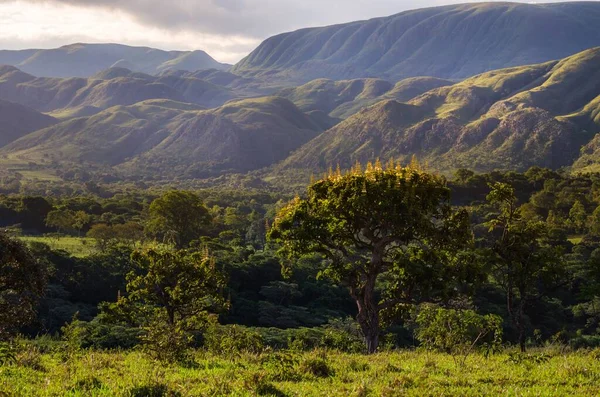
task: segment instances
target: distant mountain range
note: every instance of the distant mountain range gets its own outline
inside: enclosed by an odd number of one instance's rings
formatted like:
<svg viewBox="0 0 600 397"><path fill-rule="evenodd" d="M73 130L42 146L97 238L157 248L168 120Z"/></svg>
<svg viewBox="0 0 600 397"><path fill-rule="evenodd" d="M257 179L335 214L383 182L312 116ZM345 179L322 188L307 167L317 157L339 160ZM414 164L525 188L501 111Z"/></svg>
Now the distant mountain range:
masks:
<svg viewBox="0 0 600 397"><path fill-rule="evenodd" d="M243 76L264 77L301 84L317 78L326 78L335 80L375 77L395 82L408 77L429 76L450 79L461 79L490 70L560 59L592 47L600 46L600 2L576 2L545 4L495 3L464 4L407 11L393 16L326 27L304 29L271 37L233 68L232 72Z"/></svg>
<svg viewBox="0 0 600 397"><path fill-rule="evenodd" d="M183 70L194 71L204 69L228 70L232 65L219 63L203 51L166 51L144 47L134 47L117 44L89 44L77 43L54 49L32 49L16 51L0 50L0 65L4 64L15 66L27 73L42 77L89 77L107 68L118 67L149 74L156 74L168 70Z"/></svg>
<svg viewBox="0 0 600 397"><path fill-rule="evenodd" d="M0 165L9 164L19 169L54 170L75 166L113 170L116 174L131 178L203 178L258 170L270 180L319 172L335 166L349 167L356 161L396 159L407 162L413 154L445 174L462 167L482 171L501 169L523 170L533 165L554 168L568 167L574 171L600 171L600 2L573 2L537 5L506 3L467 4L411 11L385 18L321 28L305 29L271 38L231 70L220 64L191 61L205 59L191 54L113 45L72 45L45 55L24 52L0 52L0 61L21 66L0 66ZM43 70L40 77L30 72L34 66ZM132 64L114 61L116 54Z"/></svg>
<svg viewBox="0 0 600 397"><path fill-rule="evenodd" d="M202 71L204 79L197 78L195 73L164 73L158 76L153 76L120 68L111 68L100 72L89 78L58 78L36 77L11 66L0 66L0 99L21 104L62 119L83 116L89 116L116 105L130 105L150 99L165 99L196 104L205 107L217 107L232 99L258 95L262 91L243 83L250 80L233 76L228 79L229 73L213 69ZM211 83L212 78L218 79L221 86Z"/></svg>

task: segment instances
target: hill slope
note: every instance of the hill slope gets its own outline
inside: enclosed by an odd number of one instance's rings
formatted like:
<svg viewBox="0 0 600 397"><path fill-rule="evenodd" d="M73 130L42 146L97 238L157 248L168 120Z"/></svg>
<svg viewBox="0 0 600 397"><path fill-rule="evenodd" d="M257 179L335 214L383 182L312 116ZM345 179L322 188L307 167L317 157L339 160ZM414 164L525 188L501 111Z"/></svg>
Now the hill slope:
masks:
<svg viewBox="0 0 600 397"><path fill-rule="evenodd" d="M292 151L313 138L322 131L319 125L290 102L282 98L268 97L263 98L233 101L222 107L210 110L201 110L189 104L165 100L156 100L141 102L134 105L113 107L91 117L76 118L30 134L8 145L0 153L11 153L34 162L45 158L62 163L86 163L119 166L118 170L129 174L197 176L220 172L243 172L268 166L283 159Z"/></svg>
<svg viewBox="0 0 600 397"><path fill-rule="evenodd" d="M379 79L362 79L335 81L324 79L315 80L298 87L286 88L277 94L292 101L301 109L308 112L317 111L325 113L334 118L344 119L364 108L383 100L392 99L404 102L409 100L432 89L453 84L447 80L428 77L416 77L403 80L395 84Z"/></svg>
<svg viewBox="0 0 600 397"><path fill-rule="evenodd" d="M600 131L600 48L595 48L562 60L535 65L498 70L479 75L452 86L436 88L405 103L389 100L380 102L354 115L302 147L282 164L281 168L321 170L339 163L343 167L349 167L357 160L363 162L379 157L383 160L391 158L407 161L414 154L427 161L436 169L448 171L462 166L482 171L497 169L525 169L534 165L555 168L571 165L579 159L581 148L587 144L588 159L600 159L600 144L589 141Z"/></svg>
<svg viewBox="0 0 600 397"><path fill-rule="evenodd" d="M49 126L58 122L57 120L49 116L39 113L34 110L18 104L0 100L0 148L32 132Z"/></svg>
<svg viewBox="0 0 600 397"><path fill-rule="evenodd" d="M0 98L27 106L43 112L53 112L63 117L87 116L116 105L129 105L149 99L164 99L194 103L206 107L216 107L233 98L247 96L252 93L236 91L193 77L170 75L156 77L122 68L111 68L100 72L90 78L54 78L36 77L11 66L0 66Z"/></svg>
<svg viewBox="0 0 600 397"><path fill-rule="evenodd" d="M152 74L171 69L180 69L193 71L203 69L218 69L225 70L229 69L230 65L219 63L203 51L166 51L144 47L134 47L117 44L93 44L77 43L54 49L42 50L0 51L0 63L15 66L27 73L43 77L89 77L105 69L112 67L123 67L135 71Z"/></svg>
<svg viewBox="0 0 600 397"><path fill-rule="evenodd" d="M273 80L277 79L300 83L319 78L327 78L335 80L374 77L394 81L409 77L420 76L460 79L491 70L512 66L536 63L563 58L600 44L600 2L577 2L546 4L498 3L465 4L407 11L393 16L333 26L304 29L271 37L265 41L247 57L234 66L232 72L246 76L267 76Z"/></svg>

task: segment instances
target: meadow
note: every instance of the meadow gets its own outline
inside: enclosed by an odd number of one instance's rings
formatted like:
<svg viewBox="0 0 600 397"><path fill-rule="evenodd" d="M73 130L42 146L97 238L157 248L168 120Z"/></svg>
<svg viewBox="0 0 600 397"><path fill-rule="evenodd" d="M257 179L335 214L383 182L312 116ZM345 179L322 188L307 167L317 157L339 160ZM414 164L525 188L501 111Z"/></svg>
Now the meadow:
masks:
<svg viewBox="0 0 600 397"><path fill-rule="evenodd" d="M557 347L539 349L523 354L510 351L488 356L476 353L464 360L444 354L411 350L384 352L369 356L322 350L306 352L267 352L260 354L239 353L229 356L217 355L203 351L194 351L190 365L162 364L137 351L119 352L82 351L68 353L68 348L45 353L31 346L16 355L16 360L0 366L0 396L7 396L305 396L471 396L494 395L525 396L592 396L600 394L600 354L596 351L567 352Z"/></svg>
<svg viewBox="0 0 600 397"><path fill-rule="evenodd" d="M54 250L64 250L76 257L85 257L90 255L96 251L95 240L90 238L67 236L54 237L42 236L23 236L19 239L28 243L35 242L44 243Z"/></svg>

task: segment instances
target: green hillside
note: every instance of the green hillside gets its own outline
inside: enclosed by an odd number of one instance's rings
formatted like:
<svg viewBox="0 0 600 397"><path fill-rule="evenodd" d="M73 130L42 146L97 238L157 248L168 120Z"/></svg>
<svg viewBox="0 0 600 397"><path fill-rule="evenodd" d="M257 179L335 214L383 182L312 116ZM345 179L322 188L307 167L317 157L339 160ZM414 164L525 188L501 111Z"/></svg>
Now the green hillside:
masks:
<svg viewBox="0 0 600 397"><path fill-rule="evenodd" d="M490 70L542 62L566 57L600 44L600 2L573 2L546 4L533 4L494 2L490 3L463 4L407 11L393 16L318 28L309 28L278 35L265 40L261 45L232 69L234 73L246 76L264 76L274 80L302 83L321 78L337 80L373 77L394 81L415 76L433 76L442 78L461 79Z"/></svg>
<svg viewBox="0 0 600 397"><path fill-rule="evenodd" d="M313 111L320 111L336 118L344 119L364 108L386 99L393 99L404 102L409 100L434 88L451 85L451 81L429 77L418 77L403 80L395 84L379 79L361 79L337 81L322 79L315 80L298 87L286 88L277 94L294 102L301 109L308 112Z"/></svg>
<svg viewBox="0 0 600 397"><path fill-rule="evenodd" d="M90 117L75 118L30 134L12 143L1 152L34 162L54 161L60 163L84 163L117 166L120 172L145 175L217 172L242 172L265 167L282 160L292 151L310 140L323 130L319 123L301 111L289 101L278 97L263 98L234 101L216 109L204 110L196 105L166 100L155 100L145 101L129 106L115 106Z"/></svg>
<svg viewBox="0 0 600 397"><path fill-rule="evenodd" d="M432 167L445 171L463 167L479 170L508 169L521 170L536 165L555 169L575 164L576 168L588 167L596 158L596 139L590 142L596 133L600 132L599 114L600 74L600 48L594 48L563 60L536 65L498 70L482 74L451 86L436 88L405 103L392 100L383 101L356 114L326 132L297 151L280 166L284 169L304 169L321 170L339 163L343 167L351 166L355 161L365 162L379 156L382 160L394 158L406 161L413 155L428 161ZM584 160L579 158L585 144Z"/></svg>

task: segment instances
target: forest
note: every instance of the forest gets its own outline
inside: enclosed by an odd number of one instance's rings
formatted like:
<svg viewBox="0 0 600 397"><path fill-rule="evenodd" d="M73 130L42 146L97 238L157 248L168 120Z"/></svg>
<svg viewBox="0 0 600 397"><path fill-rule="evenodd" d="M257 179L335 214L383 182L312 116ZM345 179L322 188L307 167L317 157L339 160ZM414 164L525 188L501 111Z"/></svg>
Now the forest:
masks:
<svg viewBox="0 0 600 397"><path fill-rule="evenodd" d="M437 390L442 393L489 393L501 390L535 394L536 387L555 387L563 393L593 394L600 343L600 174L575 175L534 167L524 173L498 172L479 174L461 168L450 179L431 172L414 160L409 165L372 163L345 171L331 170L296 196L253 188L243 189L212 188L184 190L112 185L97 186L96 193L29 195L11 193L0 196L0 363L0 391L9 395L25 394L45 379L52 384L47 395L116 395L221 395L243 390L249 395L294 395L300 390L318 390L320 382L342 382L330 390L351 391L361 395L397 395L388 390ZM492 368L505 383L493 379L476 387L468 381L444 385L451 371L462 371L467 366ZM562 359L583 372L564 378L562 383L552 386ZM506 378L507 365L541 373L527 376L530 383ZM187 370L215 378L206 384L181 386ZM348 370L373 375L372 385L355 379L339 379ZM146 374L136 389L126 388L123 382L131 373ZM126 372L110 376L114 364ZM420 368L409 370L398 359ZM229 373L242 367L240 378ZM60 373L61 363L66 364L68 373ZM435 373L428 377L415 371ZM391 387L385 382L402 382Z"/></svg>

